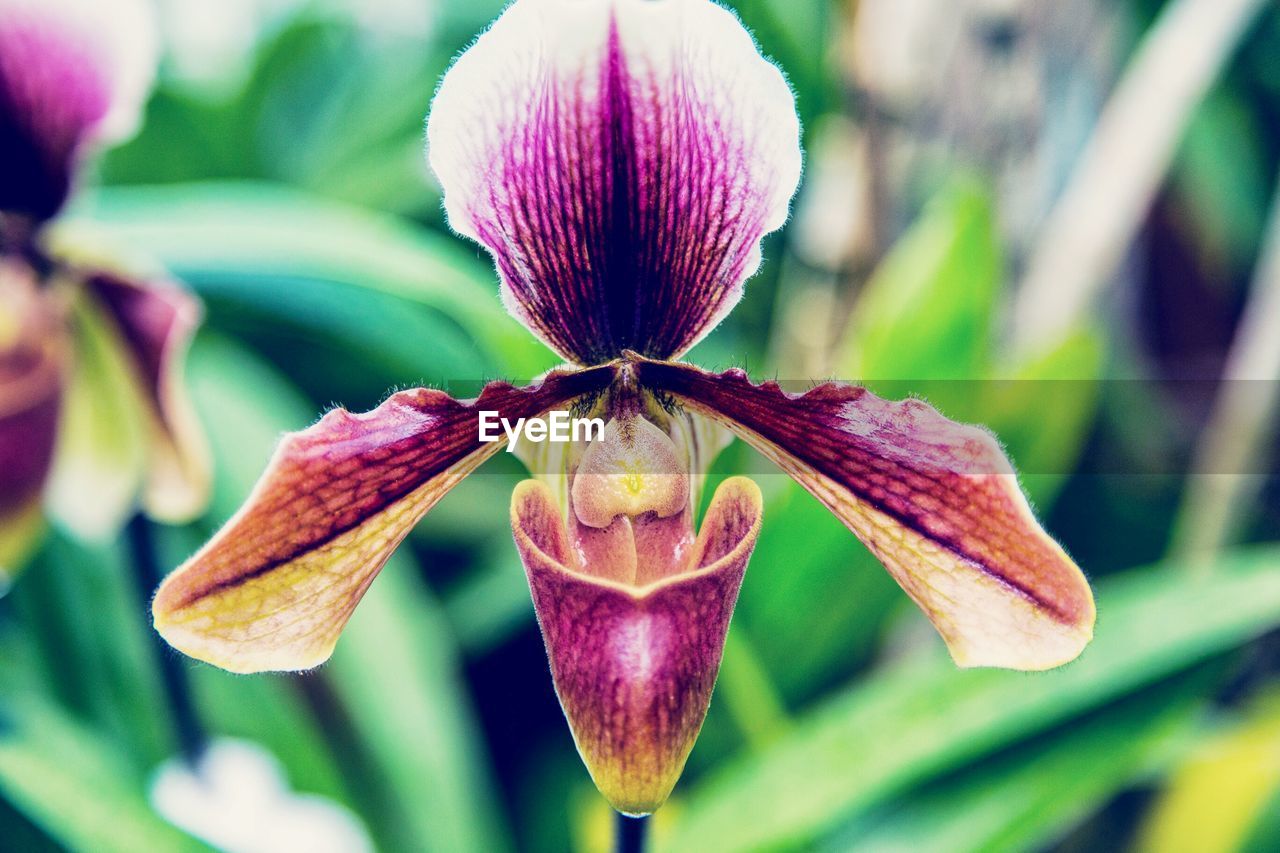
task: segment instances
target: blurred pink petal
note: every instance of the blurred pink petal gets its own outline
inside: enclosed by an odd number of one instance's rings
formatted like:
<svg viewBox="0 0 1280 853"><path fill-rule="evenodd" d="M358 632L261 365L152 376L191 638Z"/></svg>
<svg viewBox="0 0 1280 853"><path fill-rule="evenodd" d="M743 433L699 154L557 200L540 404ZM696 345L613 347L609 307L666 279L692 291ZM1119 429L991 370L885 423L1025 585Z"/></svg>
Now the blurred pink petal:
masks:
<svg viewBox="0 0 1280 853"><path fill-rule="evenodd" d="M4 259L0 261L0 527L36 504L51 466L66 367L67 343L64 327L53 306L36 287L34 272L15 259Z"/></svg>
<svg viewBox="0 0 1280 853"><path fill-rule="evenodd" d="M154 76L158 55L158 40L152 7L143 0L0 0L0 211L19 214L43 221L58 212L72 189L78 162L86 143L115 141L133 133Z"/></svg>
<svg viewBox="0 0 1280 853"><path fill-rule="evenodd" d="M149 514L160 520L178 522L189 520L203 510L208 494L211 476L209 454L205 439L187 395L184 380L185 357L203 311L197 299L170 281L153 281L144 284L109 272L90 275L86 285L117 326L127 350L128 362L134 367L151 428L143 504Z"/></svg>

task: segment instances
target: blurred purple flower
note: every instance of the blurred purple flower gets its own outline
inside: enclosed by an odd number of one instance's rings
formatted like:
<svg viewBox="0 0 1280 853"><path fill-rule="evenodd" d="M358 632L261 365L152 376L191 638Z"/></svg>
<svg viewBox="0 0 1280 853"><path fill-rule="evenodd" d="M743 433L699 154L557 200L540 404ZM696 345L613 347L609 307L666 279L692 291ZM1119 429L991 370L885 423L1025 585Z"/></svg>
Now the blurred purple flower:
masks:
<svg viewBox="0 0 1280 853"><path fill-rule="evenodd" d="M137 502L138 478L148 478L143 501L150 514L167 519L187 518L202 505L208 476L201 439L180 387L180 363L201 311L196 300L164 279L140 281L120 271L79 263L48 248L47 227L71 195L86 156L95 148L133 132L156 69L158 44L146 0L0 0L0 578L13 573L40 530L40 497L55 467L69 503L86 509L60 515L76 531L103 535ZM134 459L124 446L135 436L147 459ZM118 442L97 439L111 433L124 437ZM110 412L97 407L105 399L112 403Z"/></svg>

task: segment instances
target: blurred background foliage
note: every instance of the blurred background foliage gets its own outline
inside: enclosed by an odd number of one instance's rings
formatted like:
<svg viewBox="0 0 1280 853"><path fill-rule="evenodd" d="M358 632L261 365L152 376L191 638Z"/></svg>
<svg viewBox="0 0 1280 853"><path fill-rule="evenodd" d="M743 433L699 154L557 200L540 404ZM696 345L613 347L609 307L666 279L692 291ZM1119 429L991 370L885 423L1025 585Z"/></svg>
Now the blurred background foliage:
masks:
<svg viewBox="0 0 1280 853"><path fill-rule="evenodd" d="M1047 675L955 670L923 620L865 550L813 499L736 444L717 463L718 476L749 469L766 489L768 520L747 575L709 719L674 799L656 818L655 846L675 850L1280 850L1280 487L1270 414L1252 416L1247 469L1218 471L1204 437L1233 417L1220 376L1275 385L1266 365L1238 364L1249 309L1280 274L1265 264L1280 137L1280 10L1261 1L747 0L732 5L793 81L806 131L807 178L790 225L766 244L767 261L737 312L693 353L706 366L746 365L756 377L861 379L888 395L922 394L952 417L990 424L1018 464L1042 517L1097 585L1098 637L1079 662ZM240 505L281 432L306 426L331 404L367 410L394 388L427 384L468 395L489 377L529 379L554 360L501 310L492 266L477 248L450 235L422 155L423 118L441 72L501 7L499 0L165 2L167 62L140 135L102 160L99 178L64 228L68 240L104 238L166 265L204 299L208 317L190 358L189 381L218 460L214 503L201 523L155 531L165 568L178 564ZM506 518L509 493L522 472L505 457L463 483L418 527L369 592L328 666L300 677L236 677L187 661L197 717L211 733L257 742L279 760L289 787L345 805L383 850L600 850L608 845L609 815L582 768L557 704ZM197 843L164 822L148 802L149 778L180 747L126 540L86 544L56 531L0 605L0 847L6 849L187 850ZM1076 239L1067 264L1046 262L1062 239L1090 229L1060 208L1075 192L1107 226L1099 240ZM1184 37L1212 9L1230 20L1220 41ZM1253 327L1280 336L1280 315L1254 312ZM1173 81L1203 68L1180 105ZM1206 484L1226 476L1233 484L1206 504ZM1128 147L1107 149L1107 122ZM1206 533L1207 505L1226 518ZM1016 320L1050 316L1042 331Z"/></svg>

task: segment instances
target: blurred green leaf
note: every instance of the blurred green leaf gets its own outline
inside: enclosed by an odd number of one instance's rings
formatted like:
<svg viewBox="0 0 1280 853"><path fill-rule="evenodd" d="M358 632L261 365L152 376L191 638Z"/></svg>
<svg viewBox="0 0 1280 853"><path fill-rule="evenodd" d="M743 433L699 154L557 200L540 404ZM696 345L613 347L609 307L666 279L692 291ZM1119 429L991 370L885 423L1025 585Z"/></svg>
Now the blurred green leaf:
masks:
<svg viewBox="0 0 1280 853"><path fill-rule="evenodd" d="M37 664L34 671L45 683L44 693L92 724L98 733L122 747L138 772L150 769L176 750L174 735L167 722L155 669L143 593L138 589L132 571L114 548L82 545L64 536L51 536L30 571L10 596Z"/></svg>
<svg viewBox="0 0 1280 853"><path fill-rule="evenodd" d="M1053 672L1034 675L990 670L961 671L938 653L890 667L796 723L793 733L765 752L738 760L713 775L692 793L672 844L673 849L742 849L806 841L836 821L880 802L895 791L1023 738L1230 649L1280 623L1280 575L1273 570L1280 551L1262 548L1224 557L1211 581L1193 582L1173 567L1135 571L1097 586L1099 620L1096 638L1079 661Z"/></svg>
<svg viewBox="0 0 1280 853"><path fill-rule="evenodd" d="M281 763L291 790L319 795L344 804L355 805L362 780L349 778L335 754L333 739L323 726L327 721L317 716L304 700L298 676L262 674L249 678L239 677L202 664L191 663L191 682L202 721L213 735L242 739L259 745Z"/></svg>
<svg viewBox="0 0 1280 853"><path fill-rule="evenodd" d="M263 472L283 432L303 428L318 418L314 408L281 374L248 350L227 338L205 331L196 338L188 358L189 390L202 422L206 427L215 461L213 490L208 517L217 525L233 515Z"/></svg>
<svg viewBox="0 0 1280 853"><path fill-rule="evenodd" d="M989 195L976 183L960 179L937 195L911 229L897 242L869 280L856 305L838 364L838 375L869 380L971 379L986 375L992 323L1002 278L1002 265Z"/></svg>
<svg viewBox="0 0 1280 853"><path fill-rule="evenodd" d="M377 208L421 211L436 202L424 176L423 121L447 53L434 62L436 52L418 42L372 39L351 22L304 14L291 22L260 48L255 69L242 95L231 107L269 175L318 193Z"/></svg>
<svg viewBox="0 0 1280 853"><path fill-rule="evenodd" d="M261 163L238 124L234 111L182 88L163 86L151 96L141 132L128 143L110 150L103 159L101 170L104 181L109 184L132 183L158 184L217 179L265 178Z"/></svg>
<svg viewBox="0 0 1280 853"><path fill-rule="evenodd" d="M1278 788L1264 806L1257 822L1252 828L1241 849L1241 853L1271 853L1280 848L1280 788Z"/></svg>
<svg viewBox="0 0 1280 853"><path fill-rule="evenodd" d="M494 802L485 749L474 722L455 647L439 609L413 575L410 561L394 556L356 610L324 674L342 700L352 725L373 760L382 793L378 803L394 817L400 832L378 819L372 824L384 831L388 849L501 851L510 847L506 829Z"/></svg>
<svg viewBox="0 0 1280 853"><path fill-rule="evenodd" d="M47 531L47 526L42 502L37 498L28 501L28 505L11 512L0 522L0 591L5 591L22 572L34 555Z"/></svg>
<svg viewBox="0 0 1280 853"><path fill-rule="evenodd" d="M1024 488L1039 503L1049 502L1069 475L1075 470L1098 411L1106 347L1098 333L1083 330L1065 337L1052 349L1015 367L1010 378L971 383L979 388L973 403L973 419L991 428L1005 446L1017 470L1021 471Z"/></svg>
<svg viewBox="0 0 1280 853"><path fill-rule="evenodd" d="M47 835L25 815L4 798L0 796L0 835L12 849L26 853L64 853L65 849Z"/></svg>
<svg viewBox="0 0 1280 853"><path fill-rule="evenodd" d="M506 549L507 543L503 542L506 560L495 555L457 584L443 601L460 645L470 653L478 654L496 647L534 619L529 589L517 556Z"/></svg>
<svg viewBox="0 0 1280 853"><path fill-rule="evenodd" d="M554 365L558 360L502 309L494 272L450 238L413 228L402 220L353 208L280 187L257 184L207 184L146 188L121 188L104 191L89 210L118 243L156 256L176 273L203 283L218 277L247 284L256 277L292 279L295 285L276 292L263 291L263 301L308 300L303 280L345 283L396 297L437 312L453 321L491 357L497 370L513 378L529 378ZM432 341L415 341L429 358ZM366 330L370 340L382 333L373 328ZM460 379L483 379L475 374Z"/></svg>
<svg viewBox="0 0 1280 853"><path fill-rule="evenodd" d="M272 25L260 41L242 80L223 79L220 86L202 89L185 81L164 81L151 100L141 134L106 157L105 177L109 183L161 183L223 178L280 180L319 194L383 210L430 215L438 212L438 194L425 177L422 122L441 72L459 47L397 36L376 38L349 17L303 3L282 26ZM471 38L484 22L471 24L465 37ZM267 13L274 18L285 9Z"/></svg>
<svg viewBox="0 0 1280 853"><path fill-rule="evenodd" d="M1176 224L1190 230L1189 236L1200 239L1199 254L1219 275L1208 275L1205 284L1229 284L1229 271L1248 267L1262 234L1273 175L1261 149L1254 116L1241 98L1227 90L1219 90L1206 98L1189 125L1179 155L1171 174L1172 184L1180 202L1177 212L1185 205L1185 216Z"/></svg>
<svg viewBox="0 0 1280 853"><path fill-rule="evenodd" d="M1151 853L1164 853L1171 850L1193 850L1202 853L1231 853L1242 848L1272 799L1280 792L1280 693L1273 692L1233 724L1203 740L1182 765L1177 768L1148 813L1137 849Z"/></svg>
<svg viewBox="0 0 1280 853"><path fill-rule="evenodd" d="M981 850L985 853L1008 853L1043 848L1122 789L1168 764L1197 732L1197 712L1208 682L1204 677L1179 678L1165 688L1145 692L1115 704L1052 735L991 758L909 794L880 814L875 811L838 834L830 849L908 853L923 850Z"/></svg>
<svg viewBox="0 0 1280 853"><path fill-rule="evenodd" d="M448 384L453 381L491 375L495 360L476 348L475 342L446 317L385 294L342 283L261 275L239 276L221 274L211 277L189 276L187 281L207 304L209 326L250 341L269 358L287 368L293 381L324 402L337 400L354 409L373 408L395 387Z"/></svg>
<svg viewBox="0 0 1280 853"><path fill-rule="evenodd" d="M791 83L797 99L797 106L804 124L828 107L833 96L829 82L829 64L823 52L811 49L813 45L821 43L830 30L831 6L824 3L796 3L791 0L735 0L727 4L733 7L762 48L764 54L779 64Z"/></svg>
<svg viewBox="0 0 1280 853"><path fill-rule="evenodd" d="M127 761L99 737L67 720L55 707L26 699L21 702L6 701L0 708L4 723L0 728L0 792L33 821L69 849L120 853L206 850L205 846L167 824L151 810L146 798L144 781Z"/></svg>
<svg viewBox="0 0 1280 853"><path fill-rule="evenodd" d="M824 505L782 474L757 479L774 481L768 492L764 523L744 581L735 618L735 629L745 630L779 688L793 700L807 698L836 677L846 677L867 662L888 621L903 601L900 590L882 566Z"/></svg>
<svg viewBox="0 0 1280 853"><path fill-rule="evenodd" d="M736 726L748 744L757 748L770 742L789 726L786 710L761 662L758 652L741 629L735 629L728 634L717 683L718 695L722 699L721 706L729 711Z"/></svg>

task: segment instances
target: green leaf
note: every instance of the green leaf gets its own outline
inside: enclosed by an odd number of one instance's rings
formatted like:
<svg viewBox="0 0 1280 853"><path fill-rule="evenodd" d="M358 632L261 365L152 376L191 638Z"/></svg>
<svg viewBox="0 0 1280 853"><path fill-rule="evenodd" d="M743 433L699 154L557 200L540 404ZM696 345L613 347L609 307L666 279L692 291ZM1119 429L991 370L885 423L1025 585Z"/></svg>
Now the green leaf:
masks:
<svg viewBox="0 0 1280 853"><path fill-rule="evenodd" d="M741 849L807 841L839 820L878 803L895 792L1033 734L1229 650L1280 623L1280 573L1274 572L1280 549L1245 550L1223 559L1211 581L1192 581L1173 567L1134 571L1097 586L1099 618L1096 639L1077 662L1052 672L1034 675L992 670L961 671L940 653L908 660L886 669L797 723L793 733L765 752L737 760L699 786L688 799L671 845L675 849Z"/></svg>
<svg viewBox="0 0 1280 853"><path fill-rule="evenodd" d="M0 704L0 793L23 813L67 849L159 853L204 850L208 848L169 825L153 812L146 799L144 782L126 760L104 742L66 719L54 707L25 700Z"/></svg>
<svg viewBox="0 0 1280 853"><path fill-rule="evenodd" d="M1263 808L1257 823L1251 830L1242 847L1242 853L1271 853L1280 848L1280 786L1272 794L1269 801Z"/></svg>
<svg viewBox="0 0 1280 853"><path fill-rule="evenodd" d="M35 555L47 531L42 501L37 497L28 501L27 505L11 512L0 520L0 596L2 596Z"/></svg>
<svg viewBox="0 0 1280 853"><path fill-rule="evenodd" d="M285 292L269 294L271 299L288 300L307 280L342 283L393 296L444 315L475 340L503 373L514 378L529 378L554 365L557 359L502 308L494 272L453 239L416 229L396 217L371 213L272 185L223 183L105 190L88 210L116 241L156 256L178 275L204 282L218 277L243 282L272 277L295 281ZM371 327L366 331L370 340L382 333ZM416 342L429 354L430 340Z"/></svg>
<svg viewBox="0 0 1280 853"><path fill-rule="evenodd" d="M1203 741L1172 774L1148 813L1139 835L1138 850L1154 853L1175 849L1233 852L1242 849L1266 816L1270 801L1280 794L1280 693L1273 691L1226 726Z"/></svg>
<svg viewBox="0 0 1280 853"><path fill-rule="evenodd" d="M828 83L829 67L823 51L813 50L811 46L821 43L826 37L831 26L832 8L826 3L796 3L789 0L736 0L731 5L760 45L765 55L778 64L791 82L797 98L797 106L804 125L832 104L834 90Z"/></svg>
<svg viewBox="0 0 1280 853"><path fill-rule="evenodd" d="M365 206L409 212L438 209L439 197L424 176L423 122L430 97L452 52L439 50L417 39L373 39L350 22L313 19L306 11L260 49L257 66L242 98L232 105L269 174L315 192Z"/></svg>
<svg viewBox="0 0 1280 853"><path fill-rule="evenodd" d="M1165 767L1197 733L1198 710L1207 686L1204 676L1181 678L1164 687L1123 700L1053 735L983 761L901 798L901 805L868 815L837 835L831 848L844 850L853 847L863 851L978 850L993 853L1041 849L1123 789Z"/></svg>
<svg viewBox="0 0 1280 853"><path fill-rule="evenodd" d="M992 322L1002 279L1002 265L991 204L987 194L976 184L962 180L945 189L927 207L920 220L897 243L872 276L857 303L838 366L841 376L863 379L917 380L924 379L969 379L986 374Z"/></svg>
<svg viewBox="0 0 1280 853"><path fill-rule="evenodd" d="M509 549L509 543L500 542L502 553L484 554L478 557L478 566L451 588L443 603L459 644L470 655L478 656L499 646L522 628L530 624L533 617L529 590L516 557Z"/></svg>
<svg viewBox="0 0 1280 853"><path fill-rule="evenodd" d="M238 677L205 665L193 666L191 682L202 720L214 735L242 739L259 745L280 762L292 790L319 795L350 806L357 801L356 792L363 782L349 777L335 754L332 738L323 726L324 720L314 713L304 699L300 679L308 677L264 674L248 678Z"/></svg>
<svg viewBox="0 0 1280 853"><path fill-rule="evenodd" d="M745 630L780 690L794 700L807 698L835 678L845 677L867 662L889 619L903 601L900 590L878 561L826 507L788 478L770 474L761 481L780 481L767 492L766 519L750 562L735 616L735 629Z"/></svg>
<svg viewBox="0 0 1280 853"><path fill-rule="evenodd" d="M137 771L149 769L177 750L174 734L165 717L161 689L154 667L155 660L143 595L129 566L124 563L117 548L89 547L63 536L51 535L31 571L11 593L15 611L21 618L22 633L39 665L36 669L45 683L46 693L126 750Z"/></svg>
<svg viewBox="0 0 1280 853"><path fill-rule="evenodd" d="M1243 272L1252 262L1263 231L1265 212L1269 205L1268 193L1274 174L1267 164L1260 140L1266 138L1245 99L1225 88L1211 93L1193 116L1171 175L1171 183L1178 198L1175 209L1186 213L1178 217L1178 226L1191 232L1190 236L1198 242L1197 255L1214 266L1205 277L1204 285L1228 287L1231 270Z"/></svg>
<svg viewBox="0 0 1280 853"><path fill-rule="evenodd" d="M342 393L358 399L383 393L389 385L413 385L443 383L458 379L478 379L493 372L495 360L481 350L465 332L443 315L407 303L402 299L344 283L259 274L249 275L219 274L207 277L197 273L188 275L186 282L202 297L208 308L207 326L244 337L281 364L287 365L295 382L314 385L323 399Z"/></svg>
<svg viewBox="0 0 1280 853"><path fill-rule="evenodd" d="M316 409L277 371L243 347L229 339L203 331L194 342L188 358L189 390L202 422L206 427L215 463L215 475L209 515L214 522L220 523L230 517L245 499L262 473L283 432L300 429L316 419Z"/></svg>
<svg viewBox="0 0 1280 853"><path fill-rule="evenodd" d="M501 851L511 846L494 801L484 748L469 704L456 649L439 608L413 575L413 564L399 554L392 559L359 605L324 673L345 706L354 729L367 748L385 788L377 804L394 814L405 831L387 843L388 849Z"/></svg>

